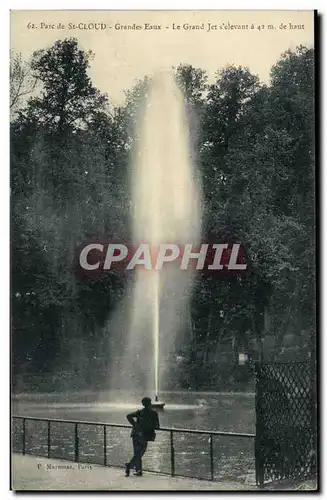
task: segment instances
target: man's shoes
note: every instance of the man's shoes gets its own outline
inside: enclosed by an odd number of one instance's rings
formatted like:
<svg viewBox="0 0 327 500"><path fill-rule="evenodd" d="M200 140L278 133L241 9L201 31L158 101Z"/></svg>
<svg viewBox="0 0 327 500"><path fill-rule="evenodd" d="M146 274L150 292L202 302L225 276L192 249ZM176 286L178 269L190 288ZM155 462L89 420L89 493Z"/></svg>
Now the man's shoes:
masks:
<svg viewBox="0 0 327 500"><path fill-rule="evenodd" d="M129 477L130 475L130 463L126 463L125 466L125 477Z"/></svg>
<svg viewBox="0 0 327 500"><path fill-rule="evenodd" d="M141 470L137 471L134 473L134 476L143 476L143 474Z"/></svg>

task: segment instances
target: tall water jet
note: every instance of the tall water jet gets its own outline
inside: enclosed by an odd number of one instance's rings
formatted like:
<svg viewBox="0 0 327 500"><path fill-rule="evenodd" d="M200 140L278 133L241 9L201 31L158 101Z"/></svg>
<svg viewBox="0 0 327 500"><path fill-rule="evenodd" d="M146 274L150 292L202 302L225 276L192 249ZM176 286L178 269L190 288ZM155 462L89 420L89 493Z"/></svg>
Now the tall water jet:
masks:
<svg viewBox="0 0 327 500"><path fill-rule="evenodd" d="M154 351L154 380L155 398L158 402L159 386L159 299L159 275L157 270L154 279L155 280L154 287L154 291L153 304L154 308L153 323L153 329Z"/></svg>
<svg viewBox="0 0 327 500"><path fill-rule="evenodd" d="M136 138L130 160L131 186L133 205L133 244L137 246L143 243L149 244L154 265L159 245L163 243L183 245L187 243L198 244L200 239L200 191L192 158L192 147L188 120L183 95L170 72L161 72L154 76L150 81L145 100L139 114L136 127ZM180 261L177 267L172 263L164 264L161 270L147 270L139 266L134 273L134 285L132 299L127 308L131 311L128 320L129 324L124 333L122 361L120 372L128 375L128 385L134 395L146 392L158 396L161 385L167 383L176 348L176 341L182 337L189 322L189 307L193 270L179 270ZM111 386L122 387L121 381L127 377L122 375L120 382L114 381Z"/></svg>

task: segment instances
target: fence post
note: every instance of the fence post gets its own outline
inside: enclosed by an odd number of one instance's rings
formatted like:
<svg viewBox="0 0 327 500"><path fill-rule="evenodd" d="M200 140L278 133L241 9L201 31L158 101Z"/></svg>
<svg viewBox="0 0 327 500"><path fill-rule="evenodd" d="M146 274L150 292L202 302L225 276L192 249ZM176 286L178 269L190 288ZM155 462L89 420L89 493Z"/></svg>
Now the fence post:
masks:
<svg viewBox="0 0 327 500"><path fill-rule="evenodd" d="M316 475L317 471L317 396L316 373L316 358L312 356L313 352L311 350L311 357L309 366L310 374L310 391L311 409L310 407L311 415L312 441L312 446L314 454L311 463L311 469Z"/></svg>
<svg viewBox="0 0 327 500"><path fill-rule="evenodd" d="M79 445L78 428L78 423L75 423L75 462L78 462L79 460Z"/></svg>
<svg viewBox="0 0 327 500"><path fill-rule="evenodd" d="M214 478L214 470L213 453L213 437L211 433L209 438L210 452L210 467L211 479L213 482Z"/></svg>
<svg viewBox="0 0 327 500"><path fill-rule="evenodd" d="M103 440L104 450L104 466L108 465L107 464L107 440L106 429L106 425L104 425L103 428L103 436L104 442Z"/></svg>
<svg viewBox="0 0 327 500"><path fill-rule="evenodd" d="M48 458L50 458L51 442L51 422L52 421L48 420L48 428L47 437L47 441L48 453L47 451Z"/></svg>
<svg viewBox="0 0 327 500"><path fill-rule="evenodd" d="M175 460L174 445L173 436L173 432L171 429L170 434L170 443L171 461L171 476L173 477L175 474Z"/></svg>
<svg viewBox="0 0 327 500"><path fill-rule="evenodd" d="M261 424L262 426L261 418L261 398L260 375L261 363L256 361L255 366L255 406L256 426L255 441L254 439L255 466L256 484L262 489L264 486L264 472L262 452L262 435Z"/></svg>
<svg viewBox="0 0 327 500"><path fill-rule="evenodd" d="M22 437L22 454L25 455L25 450L26 430L26 420L27 419L23 418L23 422Z"/></svg>

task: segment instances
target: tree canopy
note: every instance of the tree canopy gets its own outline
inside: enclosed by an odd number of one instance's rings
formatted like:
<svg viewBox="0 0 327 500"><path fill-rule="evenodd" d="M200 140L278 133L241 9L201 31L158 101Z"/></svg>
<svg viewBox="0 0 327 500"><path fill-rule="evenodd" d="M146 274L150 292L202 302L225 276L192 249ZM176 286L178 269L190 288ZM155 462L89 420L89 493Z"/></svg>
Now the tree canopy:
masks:
<svg viewBox="0 0 327 500"><path fill-rule="evenodd" d="M263 338L264 356L269 359L282 359L286 355L298 359L306 356L315 334L315 298L314 129L313 50L303 47L284 53L272 68L269 84L264 84L246 68L230 66L218 69L214 82L208 83L206 71L184 63L174 69L177 82L185 94L203 189L203 226L206 239L241 241L251 269L247 276L215 279L207 275L198 275L192 300L189 339L185 352L190 361L197 359L197 373L203 371L203 384L232 384L236 366L230 359L238 349L248 350L257 358ZM11 126L13 368L14 382L18 385L20 373L51 371L52 367L71 368L70 351L77 343L95 368L106 355L103 325L116 303L129 289L128 281L123 275L112 273L97 279L76 276L73 266L75 251L87 238L118 237L126 241L130 236L131 199L128 186L129 152L136 138L135 121L138 108L146 92L148 79L146 75L131 89L127 89L125 103L118 107L110 106L110 98L94 87L88 74L88 69L94 55L80 48L76 39L57 40L50 48L35 52L28 64L18 55L12 54L11 79L11 103L15 108ZM83 370L82 366L73 366L76 374ZM190 369L189 385L195 383Z"/></svg>

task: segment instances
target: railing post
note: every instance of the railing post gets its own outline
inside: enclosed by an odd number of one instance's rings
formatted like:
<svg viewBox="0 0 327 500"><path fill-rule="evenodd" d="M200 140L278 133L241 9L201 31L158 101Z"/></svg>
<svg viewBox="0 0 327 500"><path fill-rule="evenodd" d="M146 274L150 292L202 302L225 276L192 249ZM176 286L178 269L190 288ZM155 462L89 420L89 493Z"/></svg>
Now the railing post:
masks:
<svg viewBox="0 0 327 500"><path fill-rule="evenodd" d="M47 448L48 448L47 452L48 458L50 458L51 450L51 422L52 421L48 420L47 437Z"/></svg>
<svg viewBox="0 0 327 500"><path fill-rule="evenodd" d="M263 453L263 448L262 425L261 404L262 406L261 387L262 382L261 375L261 363L256 361L255 366L255 406L256 428L254 444L255 464L255 468L256 484L262 490L264 486L264 476Z"/></svg>
<svg viewBox="0 0 327 500"><path fill-rule="evenodd" d="M103 436L104 442L103 440L104 450L104 466L108 465L107 464L107 440L106 429L106 425L104 425L103 428Z"/></svg>
<svg viewBox="0 0 327 500"><path fill-rule="evenodd" d="M214 470L213 453L213 437L211 433L209 438L210 452L210 469L211 479L213 482L214 478Z"/></svg>
<svg viewBox="0 0 327 500"><path fill-rule="evenodd" d="M78 462L79 460L79 445L78 428L78 423L75 423L75 457L75 462Z"/></svg>
<svg viewBox="0 0 327 500"><path fill-rule="evenodd" d="M26 447L25 449L26 445L25 443L26 437L26 420L27 419L23 418L23 422L22 435L22 454L25 455Z"/></svg>
<svg viewBox="0 0 327 500"><path fill-rule="evenodd" d="M173 436L173 432L174 431L170 430L170 444L171 462L171 476L174 476L175 474L175 458L174 445Z"/></svg>

